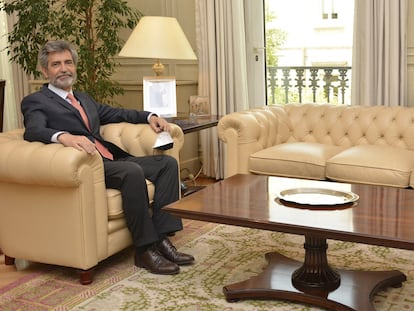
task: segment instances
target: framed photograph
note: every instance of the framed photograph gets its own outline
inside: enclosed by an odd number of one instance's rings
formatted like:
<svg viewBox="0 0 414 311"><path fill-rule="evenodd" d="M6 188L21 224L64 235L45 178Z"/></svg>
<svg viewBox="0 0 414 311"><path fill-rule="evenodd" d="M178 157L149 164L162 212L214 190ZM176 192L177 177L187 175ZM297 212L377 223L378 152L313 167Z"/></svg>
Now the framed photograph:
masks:
<svg viewBox="0 0 414 311"><path fill-rule="evenodd" d="M162 117L173 117L177 116L176 93L176 81L175 77L162 76L162 77L154 76L156 77L143 77L143 106L144 110L148 111L153 112Z"/></svg>
<svg viewBox="0 0 414 311"><path fill-rule="evenodd" d="M189 102L190 106L190 113L197 116L205 116L210 115L210 111L209 100L207 96L201 96L193 95L195 96L190 96Z"/></svg>

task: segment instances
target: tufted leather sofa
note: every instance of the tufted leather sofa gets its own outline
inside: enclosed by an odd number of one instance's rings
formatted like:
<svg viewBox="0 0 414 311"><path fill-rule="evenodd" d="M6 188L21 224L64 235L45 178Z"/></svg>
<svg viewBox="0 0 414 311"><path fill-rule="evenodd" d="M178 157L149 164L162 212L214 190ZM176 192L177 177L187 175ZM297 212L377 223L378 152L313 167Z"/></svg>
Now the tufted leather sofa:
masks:
<svg viewBox="0 0 414 311"><path fill-rule="evenodd" d="M45 144L38 142L28 142L23 139L23 129L0 133L0 248L4 252L6 264L14 264L14 257L36 262L65 266L80 269L80 283L85 284L92 282L93 268L101 261L131 245L132 241L123 216L121 195L119 191L105 188L102 158L98 155L91 156L83 152L58 144ZM152 148L157 134L146 124L119 123L106 125L101 128L102 137L116 144L131 154L138 156L159 153ZM171 134L174 141L174 148L164 152L176 158L179 164L179 152L184 142L184 135L180 127L171 123ZM151 201L154 193L154 185L148 181L149 196Z"/></svg>
<svg viewBox="0 0 414 311"><path fill-rule="evenodd" d="M225 144L225 177L240 173L250 173L303 178L321 180L328 180L400 187L414 187L414 108L403 107L365 106L340 106L324 104L285 104L287 105L267 106L226 115L219 121L218 128L219 137Z"/></svg>

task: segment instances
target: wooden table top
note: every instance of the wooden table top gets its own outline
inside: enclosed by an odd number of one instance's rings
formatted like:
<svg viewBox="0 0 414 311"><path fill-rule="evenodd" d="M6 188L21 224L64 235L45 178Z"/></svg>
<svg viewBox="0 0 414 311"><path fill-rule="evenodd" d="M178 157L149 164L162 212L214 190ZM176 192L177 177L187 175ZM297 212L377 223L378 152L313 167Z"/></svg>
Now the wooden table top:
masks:
<svg viewBox="0 0 414 311"><path fill-rule="evenodd" d="M414 190L388 187L330 182L265 176L259 175L245 175L239 174L218 182L165 207L170 213L185 218L282 232L320 237L339 240L414 250ZM333 206L328 209L324 207L314 210L314 206L307 206L300 208L279 200L278 195L280 191L299 187L331 189L358 194L359 198L355 203Z"/></svg>

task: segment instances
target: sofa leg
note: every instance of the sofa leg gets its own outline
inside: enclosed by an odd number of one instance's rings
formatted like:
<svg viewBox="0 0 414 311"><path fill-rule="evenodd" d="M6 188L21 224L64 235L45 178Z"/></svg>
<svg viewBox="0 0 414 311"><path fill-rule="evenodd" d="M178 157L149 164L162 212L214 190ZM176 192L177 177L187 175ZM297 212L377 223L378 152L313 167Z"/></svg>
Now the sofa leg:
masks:
<svg viewBox="0 0 414 311"><path fill-rule="evenodd" d="M79 278L80 282L82 285L86 285L91 284L93 280L94 268L90 268L92 269L84 270L80 270L79 274Z"/></svg>
<svg viewBox="0 0 414 311"><path fill-rule="evenodd" d="M15 263L15 258L7 256L8 255L4 255L5 259L4 258L5 262L5 265L14 265Z"/></svg>

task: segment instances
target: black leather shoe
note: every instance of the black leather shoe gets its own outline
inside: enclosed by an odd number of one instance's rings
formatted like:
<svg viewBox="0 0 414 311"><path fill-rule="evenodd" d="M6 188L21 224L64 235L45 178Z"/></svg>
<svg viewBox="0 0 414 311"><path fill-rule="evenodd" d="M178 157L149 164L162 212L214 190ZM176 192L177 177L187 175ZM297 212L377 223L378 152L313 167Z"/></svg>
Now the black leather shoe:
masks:
<svg viewBox="0 0 414 311"><path fill-rule="evenodd" d="M185 265L192 264L195 260L193 256L188 254L182 253L177 251L176 247L172 244L168 238L166 238L160 242L157 246L157 247L159 251L164 257L173 262L179 265Z"/></svg>
<svg viewBox="0 0 414 311"><path fill-rule="evenodd" d="M150 272L156 274L170 275L179 273L179 266L167 259L158 251L156 247L151 247L143 253L135 253L135 265L138 267L144 268Z"/></svg>

